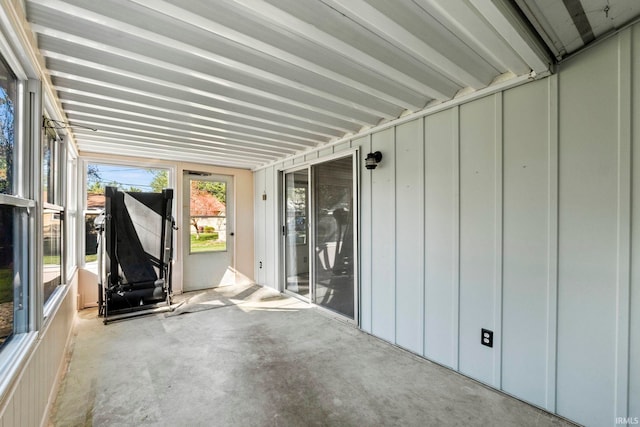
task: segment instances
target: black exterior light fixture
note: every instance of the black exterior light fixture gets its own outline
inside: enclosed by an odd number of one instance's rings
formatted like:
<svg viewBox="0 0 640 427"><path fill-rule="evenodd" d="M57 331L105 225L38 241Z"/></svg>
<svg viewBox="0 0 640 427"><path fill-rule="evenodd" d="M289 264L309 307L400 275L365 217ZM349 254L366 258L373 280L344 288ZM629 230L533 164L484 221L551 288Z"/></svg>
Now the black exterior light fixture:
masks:
<svg viewBox="0 0 640 427"><path fill-rule="evenodd" d="M375 151L377 152L367 154L367 156L365 160L365 166L366 168L371 170L375 169L382 158L382 153L379 151Z"/></svg>

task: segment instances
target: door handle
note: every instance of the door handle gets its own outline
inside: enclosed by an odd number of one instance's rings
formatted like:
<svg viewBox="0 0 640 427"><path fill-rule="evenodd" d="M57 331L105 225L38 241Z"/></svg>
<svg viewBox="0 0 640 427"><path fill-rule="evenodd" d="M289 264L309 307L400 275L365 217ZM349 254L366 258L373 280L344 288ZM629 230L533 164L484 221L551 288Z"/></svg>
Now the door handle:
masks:
<svg viewBox="0 0 640 427"><path fill-rule="evenodd" d="M236 234L234 232L230 232L230 236L234 236Z"/></svg>

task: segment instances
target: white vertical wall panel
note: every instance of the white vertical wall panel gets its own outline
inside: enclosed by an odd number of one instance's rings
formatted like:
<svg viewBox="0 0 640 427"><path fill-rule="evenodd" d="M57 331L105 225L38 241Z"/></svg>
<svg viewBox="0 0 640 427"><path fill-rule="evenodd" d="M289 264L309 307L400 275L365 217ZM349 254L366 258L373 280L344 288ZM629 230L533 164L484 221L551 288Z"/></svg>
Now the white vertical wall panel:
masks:
<svg viewBox="0 0 640 427"><path fill-rule="evenodd" d="M496 173L495 96L491 96L460 106L460 286L459 371L491 385L494 380L494 360L496 349L481 345L481 328L493 330L495 326L494 311L494 298L496 290L496 226Z"/></svg>
<svg viewBox="0 0 640 427"><path fill-rule="evenodd" d="M266 240L265 236L266 228L265 220L266 208L266 202L261 198L266 191L265 177L266 173L264 169L254 173L254 225L255 229L254 264L254 276L257 283L261 285L265 285L265 270L266 246ZM276 195L270 195L273 199Z"/></svg>
<svg viewBox="0 0 640 427"><path fill-rule="evenodd" d="M614 397L616 293L618 202L617 87L618 83L616 39L611 39L565 65L559 77L560 152L559 159L559 255L557 409L560 414L585 424L596 425L607 425L613 422Z"/></svg>
<svg viewBox="0 0 640 427"><path fill-rule="evenodd" d="M265 169L265 180L267 197L265 210L266 238L267 240L265 261L264 265L266 269L265 273L266 281L266 286L279 290L279 280L278 276L280 257L278 257L280 241L279 220L278 185L278 171L273 165Z"/></svg>
<svg viewBox="0 0 640 427"><path fill-rule="evenodd" d="M632 247L631 270L630 308L629 373L629 395L628 399L629 405L628 416L640 416L640 377L640 132L637 131L637 127L632 125L633 130L632 137L632 174L632 196L631 243ZM632 59L632 98L633 102L632 107L632 124L640 124L640 56L636 53ZM632 45L636 47L640 46L640 30L635 26L633 30Z"/></svg>
<svg viewBox="0 0 640 427"><path fill-rule="evenodd" d="M458 192L458 107L425 118L425 289L425 356L441 364L457 369L458 355Z"/></svg>
<svg viewBox="0 0 640 427"><path fill-rule="evenodd" d="M424 119L419 119L396 127L395 163L402 166L396 170L395 188L396 196L395 212L396 228L396 344L421 355L424 347L424 240L415 236L424 236L424 164Z"/></svg>
<svg viewBox="0 0 640 427"><path fill-rule="evenodd" d="M372 151L382 151L384 158L375 170L364 172L371 174L371 215L372 219L371 240L371 296L372 318L372 333L390 342L395 342L396 291L395 273L396 269L395 208L396 199L395 190L395 178L394 129L391 128L372 135Z"/></svg>
<svg viewBox="0 0 640 427"><path fill-rule="evenodd" d="M546 404L547 336L549 319L547 309L549 298L549 257L550 239L556 239L549 235L550 215L550 178L551 174L548 111L550 78L507 91L503 98L504 139L503 240L502 386L504 390L542 407Z"/></svg>

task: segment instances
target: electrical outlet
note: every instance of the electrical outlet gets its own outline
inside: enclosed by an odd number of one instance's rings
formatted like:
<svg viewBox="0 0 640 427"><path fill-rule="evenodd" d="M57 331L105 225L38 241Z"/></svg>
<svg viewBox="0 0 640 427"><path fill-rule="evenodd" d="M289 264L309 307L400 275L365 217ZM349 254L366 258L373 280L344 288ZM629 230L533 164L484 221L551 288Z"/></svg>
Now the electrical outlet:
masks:
<svg viewBox="0 0 640 427"><path fill-rule="evenodd" d="M259 268L262 269L263 267L263 262L261 261L259 261Z"/></svg>
<svg viewBox="0 0 640 427"><path fill-rule="evenodd" d="M483 328L482 330L481 328L481 344L488 347L493 347L493 331L488 330Z"/></svg>

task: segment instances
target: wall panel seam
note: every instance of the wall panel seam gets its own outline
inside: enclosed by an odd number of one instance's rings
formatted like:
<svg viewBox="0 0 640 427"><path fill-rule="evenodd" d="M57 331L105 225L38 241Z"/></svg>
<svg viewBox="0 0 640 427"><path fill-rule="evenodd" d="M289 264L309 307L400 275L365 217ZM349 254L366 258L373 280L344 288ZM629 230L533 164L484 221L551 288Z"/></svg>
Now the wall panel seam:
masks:
<svg viewBox="0 0 640 427"><path fill-rule="evenodd" d="M422 252L422 309L421 318L422 338L421 355L426 358L427 352L427 342L426 338L427 332L427 313L427 292L426 288L427 266L426 260L427 256L427 222L426 218L427 204L426 200L427 182L427 163L426 156L427 152L426 145L426 118L422 117L420 121L422 129L421 143L422 149L422 170L423 174L422 189Z"/></svg>
<svg viewBox="0 0 640 427"><path fill-rule="evenodd" d="M453 257L454 259L453 272L452 318L453 322L452 352L454 357L453 366L455 370L459 370L460 362L460 245L461 234L460 226L461 206L460 202L461 184L460 127L460 106L455 106L453 116L453 139L452 137L454 164L454 171L452 172L454 180L453 189L454 210L453 243Z"/></svg>
<svg viewBox="0 0 640 427"><path fill-rule="evenodd" d="M394 255L392 266L393 264L393 277L397 278L398 241L397 236L397 216L398 218L397 211L398 201L396 185L397 185L397 126L394 125L392 135L392 144L393 160L392 164L393 170L393 184L391 188L393 195L392 199L394 208L393 213L393 223L395 232L393 238ZM394 293L393 291L394 299L394 303L393 305L395 312L393 317L394 321L394 329L393 327L394 334L392 342L398 345L397 332L398 319L397 321L398 285L397 280L394 280Z"/></svg>
<svg viewBox="0 0 640 427"><path fill-rule="evenodd" d="M370 203L368 215L369 215L369 229L370 243L368 252L369 258L369 298L369 329L373 335L373 261L372 243L373 229L373 217L372 213L373 207L373 181L371 177L371 173L369 173L369 199ZM371 152L373 147L373 134L369 134L368 137L369 152Z"/></svg>

